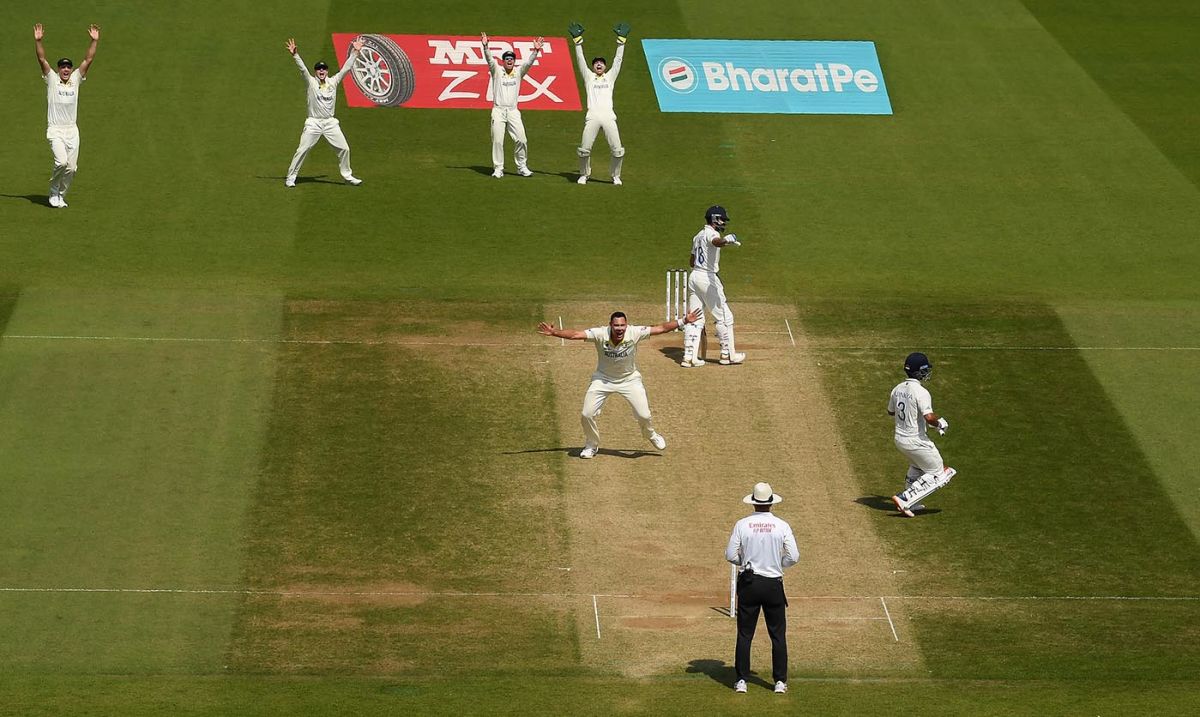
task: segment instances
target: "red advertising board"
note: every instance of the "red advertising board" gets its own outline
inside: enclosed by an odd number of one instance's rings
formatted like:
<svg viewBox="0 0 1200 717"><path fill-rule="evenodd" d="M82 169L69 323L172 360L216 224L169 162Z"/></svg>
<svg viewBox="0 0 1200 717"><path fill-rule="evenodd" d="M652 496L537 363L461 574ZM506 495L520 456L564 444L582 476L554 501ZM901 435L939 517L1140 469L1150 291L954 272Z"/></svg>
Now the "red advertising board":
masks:
<svg viewBox="0 0 1200 717"><path fill-rule="evenodd" d="M486 109L492 106L491 81L480 38L476 36L364 34L338 33L332 36L338 59L344 62L352 41L360 37L364 40L363 52L350 75L342 82L349 107L384 107ZM569 45L564 38L546 38L541 54L523 80L520 109L580 110L581 106ZM504 51L514 50L518 67L532 52L534 37L489 37L489 49L498 63Z"/></svg>

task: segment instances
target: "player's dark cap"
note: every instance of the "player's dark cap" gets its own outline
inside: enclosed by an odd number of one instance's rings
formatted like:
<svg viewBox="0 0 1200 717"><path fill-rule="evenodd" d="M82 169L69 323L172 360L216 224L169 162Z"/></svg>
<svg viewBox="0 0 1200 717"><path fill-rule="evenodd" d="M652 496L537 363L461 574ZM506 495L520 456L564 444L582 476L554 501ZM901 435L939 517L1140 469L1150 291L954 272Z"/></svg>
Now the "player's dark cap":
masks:
<svg viewBox="0 0 1200 717"><path fill-rule="evenodd" d="M64 58L57 60L57 67L73 67L73 61L69 58Z"/></svg>
<svg viewBox="0 0 1200 717"><path fill-rule="evenodd" d="M502 53L502 60L512 59L515 61L516 57L515 52L509 50Z"/></svg>
<svg viewBox="0 0 1200 717"><path fill-rule="evenodd" d="M917 378L921 380L928 378L931 374L932 364L928 358L924 353L915 352L908 355L905 360L904 367L905 373L911 378Z"/></svg>
<svg viewBox="0 0 1200 717"><path fill-rule="evenodd" d="M314 70L322 70L322 69L326 70L330 69L327 63L323 61L318 61L314 66Z"/></svg>
<svg viewBox="0 0 1200 717"><path fill-rule="evenodd" d="M593 65L597 62L601 62L607 65L607 61L606 58L599 56L592 58L591 64Z"/></svg>

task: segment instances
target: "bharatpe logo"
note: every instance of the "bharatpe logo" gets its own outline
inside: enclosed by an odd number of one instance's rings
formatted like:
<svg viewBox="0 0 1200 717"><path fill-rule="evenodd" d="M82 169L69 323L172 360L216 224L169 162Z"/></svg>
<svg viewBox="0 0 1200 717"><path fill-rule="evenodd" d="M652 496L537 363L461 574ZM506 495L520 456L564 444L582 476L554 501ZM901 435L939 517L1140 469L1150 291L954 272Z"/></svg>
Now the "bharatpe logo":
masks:
<svg viewBox="0 0 1200 717"><path fill-rule="evenodd" d="M694 68L686 62L678 58L672 58L664 59L659 65L659 74L665 81L667 88L675 92L686 93L693 91L696 87L696 74Z"/></svg>
<svg viewBox="0 0 1200 717"><path fill-rule="evenodd" d="M378 107L490 109L493 103L491 77L479 37L432 35L394 35L339 33L332 36L337 57L344 62L351 42L360 36L364 42L363 52L356 60L351 77L342 83L349 107ZM581 105L568 43L562 38L547 38L542 52L522 80L519 100L523 109L581 110ZM514 51L519 66L533 53L534 37L489 38L489 50L498 64L504 51Z"/></svg>
<svg viewBox="0 0 1200 717"><path fill-rule="evenodd" d="M824 114L893 114L874 44L870 42L691 40L646 40L642 41L648 64L659 69L652 78L661 111L672 112L787 113Z"/></svg>

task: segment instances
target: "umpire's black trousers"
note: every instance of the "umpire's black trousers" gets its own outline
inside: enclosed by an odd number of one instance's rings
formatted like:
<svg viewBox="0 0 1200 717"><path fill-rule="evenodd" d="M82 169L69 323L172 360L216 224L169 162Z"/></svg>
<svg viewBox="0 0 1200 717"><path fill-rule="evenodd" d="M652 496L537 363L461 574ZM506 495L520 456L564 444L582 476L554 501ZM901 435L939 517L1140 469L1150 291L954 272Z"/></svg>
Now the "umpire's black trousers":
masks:
<svg viewBox="0 0 1200 717"><path fill-rule="evenodd" d="M735 668L737 680L749 679L751 645L756 629L760 608L763 613L772 645L772 679L777 682L787 682L786 610L787 602L784 592L782 578L771 578L743 573L738 580L737 593L737 636L735 652Z"/></svg>

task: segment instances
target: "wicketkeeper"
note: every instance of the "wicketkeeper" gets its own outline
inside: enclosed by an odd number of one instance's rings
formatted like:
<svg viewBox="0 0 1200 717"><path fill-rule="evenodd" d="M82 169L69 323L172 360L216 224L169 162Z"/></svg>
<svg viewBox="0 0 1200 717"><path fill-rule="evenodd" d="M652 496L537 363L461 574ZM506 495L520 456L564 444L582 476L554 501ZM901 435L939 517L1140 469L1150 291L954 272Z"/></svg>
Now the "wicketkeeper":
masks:
<svg viewBox="0 0 1200 717"><path fill-rule="evenodd" d="M587 110L581 143L577 151L580 161L580 174L578 184L586 184L591 174L591 150L599 131L603 131L611 153L611 176L614 185L622 185L621 171L625 150L620 141L613 101L613 91L620 71L630 26L625 23L619 23L612 28L617 37L617 48L612 65L608 68L606 59L602 57L593 58L590 66L585 62L583 48L584 27L578 23L572 23L569 27L569 33L575 46L576 61L585 86L587 98Z"/></svg>
<svg viewBox="0 0 1200 717"><path fill-rule="evenodd" d="M891 391L887 413L895 419L894 443L898 450L908 458L910 464L906 474L906 489L891 498L898 510L907 517L915 517L915 512L925 508L920 501L947 484L956 473L955 469L945 465L937 447L927 436L926 427L933 427L943 436L948 427L947 420L933 412L930 392L921 384L931 377L932 365L925 353L913 352L905 358L904 371L908 377Z"/></svg>

